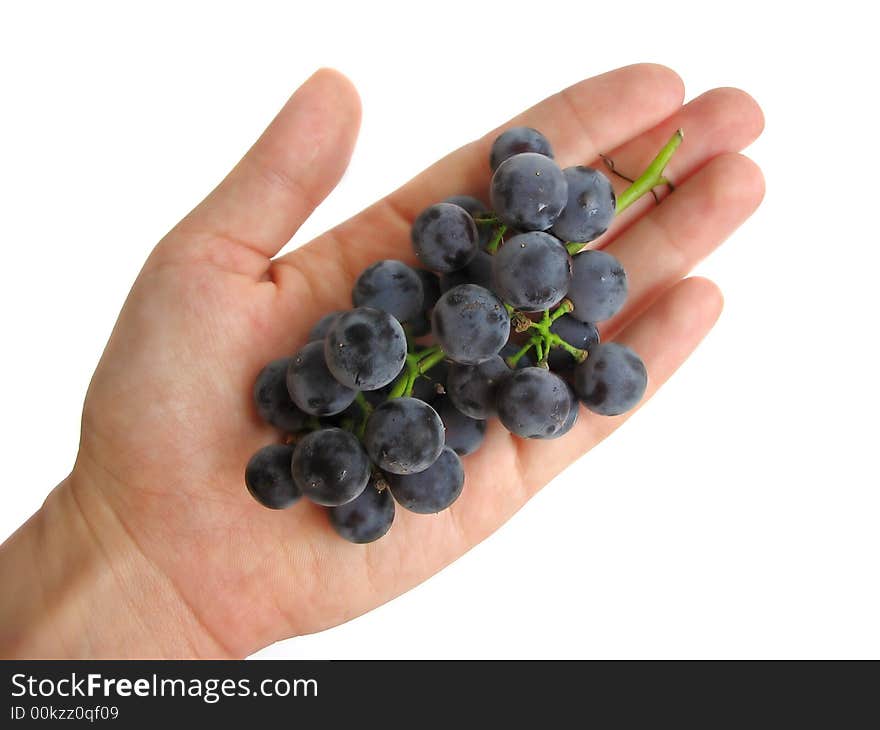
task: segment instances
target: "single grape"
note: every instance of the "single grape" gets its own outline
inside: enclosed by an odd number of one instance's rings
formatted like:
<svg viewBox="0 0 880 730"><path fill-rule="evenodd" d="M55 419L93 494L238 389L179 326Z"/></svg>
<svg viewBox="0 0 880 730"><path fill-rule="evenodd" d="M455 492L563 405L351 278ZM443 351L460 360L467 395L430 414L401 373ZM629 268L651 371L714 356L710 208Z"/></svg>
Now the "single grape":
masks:
<svg viewBox="0 0 880 730"><path fill-rule="evenodd" d="M393 383L379 389L363 392L365 400L373 407L377 406L386 400L393 386ZM358 413L361 413L359 404L355 403L354 406L358 407Z"/></svg>
<svg viewBox="0 0 880 730"><path fill-rule="evenodd" d="M422 269L415 269L422 282L424 293L422 311L416 316L406 321L406 330L413 337L421 337L431 332L430 313L437 300L442 293L440 279L435 273Z"/></svg>
<svg viewBox="0 0 880 730"><path fill-rule="evenodd" d="M438 272L452 272L466 265L478 250L478 237L477 226L467 211L457 205L449 203L440 203L431 206L422 212L414 222L411 233L412 242L416 255L424 266Z"/></svg>
<svg viewBox="0 0 880 730"><path fill-rule="evenodd" d="M490 153L490 167L493 172L506 160L515 155L525 153L536 153L550 158L554 157L550 143L539 131L528 127L515 127L505 131L494 141Z"/></svg>
<svg viewBox="0 0 880 730"><path fill-rule="evenodd" d="M332 507L328 510L331 524L337 533L347 541L358 544L374 542L386 534L390 528L395 515L394 500L389 489L378 489L375 478L371 478L367 486L361 494L352 501L340 506Z"/></svg>
<svg viewBox="0 0 880 730"><path fill-rule="evenodd" d="M590 352L592 348L599 344L599 334L595 325L588 322L583 322L567 314L556 319L550 327L550 331L558 335L572 346ZM552 370L562 372L572 370L576 364L575 358L561 347L554 347L549 351L548 364Z"/></svg>
<svg viewBox="0 0 880 730"><path fill-rule="evenodd" d="M499 354L477 365L463 365L455 362L450 366L446 389L450 399L457 409L467 416L477 419L486 419L496 414L495 401L495 393L498 383L511 371Z"/></svg>
<svg viewBox="0 0 880 730"><path fill-rule="evenodd" d="M445 361L441 361L418 378L415 382L411 396L427 403L432 403L438 396L446 391L446 386L449 369L449 364Z"/></svg>
<svg viewBox="0 0 880 730"><path fill-rule="evenodd" d="M310 415L327 416L342 412L354 401L357 391L342 384L333 377L325 362L323 341L315 341L307 344L299 350L290 363L286 375L286 384L290 397L299 408Z"/></svg>
<svg viewBox="0 0 880 730"><path fill-rule="evenodd" d="M305 497L318 504L325 506L336 506L350 502L362 493L369 480L371 467L366 453L357 438L350 432L337 428L326 428L309 433L297 443L292 456L292 467L293 479Z"/></svg>
<svg viewBox="0 0 880 730"><path fill-rule="evenodd" d="M615 215L616 199L613 188L608 178L598 170L583 166L574 166L563 170L567 183L567 202L562 212L553 225L552 233L564 241L587 243L594 240L606 231Z"/></svg>
<svg viewBox="0 0 880 730"><path fill-rule="evenodd" d="M491 215L487 207L478 199L472 196L464 195L456 195L445 199L443 202L457 205L467 211L470 216L474 218Z"/></svg>
<svg viewBox="0 0 880 730"><path fill-rule="evenodd" d="M443 202L457 205L465 209L474 220L477 226L479 249L486 249L493 236L495 228L494 224L485 222L481 223L477 221L478 218L495 217L480 200L471 196L463 195L458 195L446 199Z"/></svg>
<svg viewBox="0 0 880 730"><path fill-rule="evenodd" d="M324 315L312 328L309 333L308 342L324 339L338 316L343 313L340 309Z"/></svg>
<svg viewBox="0 0 880 730"><path fill-rule="evenodd" d="M277 444L264 447L255 453L248 462L245 473L246 488L258 503L271 509L284 509L298 501L302 495L301 491L294 482L291 471L291 461L294 450L292 446Z"/></svg>
<svg viewBox="0 0 880 730"><path fill-rule="evenodd" d="M445 428L445 445L461 456L467 455L476 451L483 442L487 427L486 420L471 418L457 409L448 397L436 400L435 406Z"/></svg>
<svg viewBox="0 0 880 730"><path fill-rule="evenodd" d="M460 285L470 283L489 289L492 285L492 276L493 256L481 249L465 267L459 270L445 274L440 277L440 285L443 292Z"/></svg>
<svg viewBox="0 0 880 730"><path fill-rule="evenodd" d="M322 417L318 419L319 424L321 428L338 427L349 431L354 426L360 424L363 417L363 412L360 404L355 401L340 413L329 416ZM376 391L368 391L364 393L365 398L369 401L372 394L383 394L381 397L384 399L384 388Z"/></svg>
<svg viewBox="0 0 880 730"><path fill-rule="evenodd" d="M505 302L522 311L541 311L555 306L565 297L572 274L571 269L572 261L564 245L557 238L539 231L520 234L510 238L492 259L492 288Z"/></svg>
<svg viewBox="0 0 880 730"><path fill-rule="evenodd" d="M407 349L406 335L400 323L387 312L367 307L360 307L339 315L324 341L324 355L328 369L339 382L348 387L367 391L379 389L392 382L402 370L406 359Z"/></svg>
<svg viewBox="0 0 880 730"><path fill-rule="evenodd" d="M536 153L525 153L512 156L502 163L493 175L490 188L492 206L498 218L506 225L521 231L544 231L550 228L563 210L567 200L567 183L561 169L552 159Z"/></svg>
<svg viewBox="0 0 880 730"><path fill-rule="evenodd" d="M378 406L370 415L367 421L363 441L370 458L384 471L399 474L417 473L428 468L439 455L444 443L444 427L437 412L427 403L412 397L400 397L386 401Z"/></svg>
<svg viewBox="0 0 880 730"><path fill-rule="evenodd" d="M424 300L424 292L421 278L414 269L401 261L390 259L380 261L365 269L357 279L352 292L352 300L355 307L367 306L387 312L402 323L418 316L422 311Z"/></svg>
<svg viewBox="0 0 880 730"><path fill-rule="evenodd" d="M423 299L422 312L429 312L434 306L442 293L440 278L436 273L423 269L414 269L422 282L423 290Z"/></svg>
<svg viewBox="0 0 880 730"><path fill-rule="evenodd" d="M430 333L431 329L430 316L424 312L420 312L417 316L410 319L404 323L404 328L408 335L413 338L420 338Z"/></svg>
<svg viewBox="0 0 880 730"><path fill-rule="evenodd" d="M440 455L429 468L419 473L406 475L388 474L387 478L394 498L400 505L408 510L421 514L433 514L449 507L461 494L464 483L464 468L458 455L448 447L444 447Z"/></svg>
<svg viewBox="0 0 880 730"><path fill-rule="evenodd" d="M293 358L283 358L272 361L264 367L257 377L253 391L255 404L259 415L266 422L288 433L295 433L304 429L308 416L293 403L287 388L286 379L287 371Z"/></svg>
<svg viewBox="0 0 880 730"><path fill-rule="evenodd" d="M628 287L626 273L623 267L615 257L604 251L591 249L579 253L572 257L572 277L568 292L568 297L574 305L571 315L584 322L601 322L609 319L619 312L626 300Z"/></svg>
<svg viewBox="0 0 880 730"><path fill-rule="evenodd" d="M499 352L508 339L510 330L510 317L501 300L488 289L472 284L464 284L451 289L442 295L435 306L432 316L433 334L451 360L466 364L475 364L488 359Z"/></svg>
<svg viewBox="0 0 880 730"><path fill-rule="evenodd" d="M499 418L504 426L514 434L527 438L551 437L557 434L563 427L569 415L570 407L570 398L567 384L557 375L541 367L530 367L511 372L498 386L496 393L496 404Z"/></svg>
<svg viewBox="0 0 880 730"><path fill-rule="evenodd" d="M625 346L613 342L595 346L586 360L574 369L574 387L580 399L588 409L601 415L612 416L619 415L631 409L641 400L647 385L647 373L644 363L638 355Z"/></svg>
<svg viewBox="0 0 880 730"><path fill-rule="evenodd" d="M537 436L538 439L553 439L558 438L568 433L577 422L580 409L580 404L576 395L572 388L566 383L567 391L568 389L570 407L569 414L563 424L557 432L551 435Z"/></svg>
<svg viewBox="0 0 880 730"><path fill-rule="evenodd" d="M506 362L508 358L516 354L521 350L524 343L518 343L510 340L502 349L498 355ZM534 356L534 350L529 350L517 361L516 368L517 370L535 366L537 365L537 361Z"/></svg>

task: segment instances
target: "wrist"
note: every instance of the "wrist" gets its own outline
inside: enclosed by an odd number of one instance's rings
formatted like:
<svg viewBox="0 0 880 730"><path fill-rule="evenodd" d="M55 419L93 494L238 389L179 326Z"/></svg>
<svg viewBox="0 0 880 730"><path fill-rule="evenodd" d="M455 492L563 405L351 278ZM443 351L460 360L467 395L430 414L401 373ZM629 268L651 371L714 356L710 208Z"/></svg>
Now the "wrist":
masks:
<svg viewBox="0 0 880 730"><path fill-rule="evenodd" d="M3 577L3 594L0 598L0 655L6 658L171 657L224 656L223 648L211 638L168 579L138 549L89 477L79 469L52 491L39 511L0 547L0 573Z"/></svg>

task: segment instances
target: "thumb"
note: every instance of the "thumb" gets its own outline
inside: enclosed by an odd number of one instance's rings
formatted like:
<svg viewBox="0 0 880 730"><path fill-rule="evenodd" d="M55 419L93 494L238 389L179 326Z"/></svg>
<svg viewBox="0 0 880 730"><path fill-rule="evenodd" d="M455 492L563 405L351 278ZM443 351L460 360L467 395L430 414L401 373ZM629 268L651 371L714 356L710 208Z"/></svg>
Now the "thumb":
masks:
<svg viewBox="0 0 880 730"><path fill-rule="evenodd" d="M344 75L332 69L321 69L311 76L291 97L255 144L219 185L190 213L160 245L204 251L205 246L229 245L243 246L268 258L276 254L338 182L347 166L354 146L360 122L360 101L354 86Z"/></svg>

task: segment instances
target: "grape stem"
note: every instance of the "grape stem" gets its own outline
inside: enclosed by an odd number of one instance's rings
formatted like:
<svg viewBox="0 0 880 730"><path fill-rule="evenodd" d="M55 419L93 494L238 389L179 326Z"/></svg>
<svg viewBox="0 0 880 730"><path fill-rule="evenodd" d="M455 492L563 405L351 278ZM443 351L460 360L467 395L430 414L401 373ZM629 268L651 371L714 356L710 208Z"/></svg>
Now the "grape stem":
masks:
<svg viewBox="0 0 880 730"><path fill-rule="evenodd" d="M446 358L446 354L440 346L433 346L425 349L407 354L403 372L397 378L387 398L410 397L414 386L417 379Z"/></svg>
<svg viewBox="0 0 880 730"><path fill-rule="evenodd" d="M519 361L530 349L534 348L538 359L538 365L547 368L547 361L551 348L556 347L562 348L567 352L578 362L583 362L588 355L587 351L575 347L550 330L553 323L562 316L572 311L574 307L570 300L564 299L556 309L551 313L549 309L544 311L540 320L533 321L523 317L524 321L529 323L524 330L533 330L533 334L519 351L506 359L508 366L515 369Z"/></svg>
<svg viewBox="0 0 880 730"><path fill-rule="evenodd" d="M358 392L355 399L361 410L361 418L356 430L357 436L361 439L363 439L367 421L373 410L373 406L368 402L362 392Z"/></svg>
<svg viewBox="0 0 880 730"><path fill-rule="evenodd" d="M486 251L491 255L495 254L502 240L503 236L507 229L506 225L500 224L502 225L498 225L492 238L486 247Z"/></svg>
<svg viewBox="0 0 880 730"><path fill-rule="evenodd" d="M655 187L665 184L673 187L669 181L664 177L664 170L672 156L683 140L683 131L679 128L664 146L642 174L627 188L617 198L615 215L619 215L642 196L652 191ZM568 242L566 247L570 254L574 255L580 251L586 244L578 242Z"/></svg>

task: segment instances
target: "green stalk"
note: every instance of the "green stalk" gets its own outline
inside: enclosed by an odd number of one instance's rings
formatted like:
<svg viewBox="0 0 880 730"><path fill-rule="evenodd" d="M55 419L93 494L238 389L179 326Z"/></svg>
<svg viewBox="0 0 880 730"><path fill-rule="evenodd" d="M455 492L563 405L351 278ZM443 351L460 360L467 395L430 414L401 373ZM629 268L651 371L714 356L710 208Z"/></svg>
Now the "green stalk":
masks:
<svg viewBox="0 0 880 730"><path fill-rule="evenodd" d="M528 342L516 353L510 356L506 360L506 362L511 369L515 369L519 361L528 351L534 347L534 338L530 338Z"/></svg>
<svg viewBox="0 0 880 730"><path fill-rule="evenodd" d="M405 365L403 370L396 380L387 398L410 397L416 380L444 359L446 355L440 346L434 346L420 351L407 354Z"/></svg>
<svg viewBox="0 0 880 730"><path fill-rule="evenodd" d="M494 235L487 246L486 250L490 254L494 255L497 251L503 236L507 229L507 227L502 224L497 227Z"/></svg>
<svg viewBox="0 0 880 730"><path fill-rule="evenodd" d="M526 319L527 325L526 329L534 331L532 335L519 351L505 360L509 367L515 368L519 360L531 349L535 349L539 366L545 367L551 348L560 347L570 354L578 362L583 362L588 355L587 351L575 347L551 331L552 324L558 319L573 310L573 303L565 298L554 311L545 310L540 320L536 322Z"/></svg>
<svg viewBox="0 0 880 730"><path fill-rule="evenodd" d="M618 215L643 195L649 192L655 187L666 182L663 173L665 168L672 156L683 140L683 131L678 129L642 174L617 198L616 215Z"/></svg>
<svg viewBox="0 0 880 730"><path fill-rule="evenodd" d="M663 174L666 166L676 150L683 140L683 131L679 128L664 146L642 174L626 189L617 197L615 215L619 215L641 197L659 185L670 184ZM570 242L565 244L566 248L571 255L578 253L586 244L578 242Z"/></svg>
<svg viewBox="0 0 880 730"><path fill-rule="evenodd" d="M358 392L355 398L355 401L359 406L361 410L361 418L360 422L357 426L356 434L361 439L363 438L367 421L373 410L373 406L368 402L362 392Z"/></svg>

